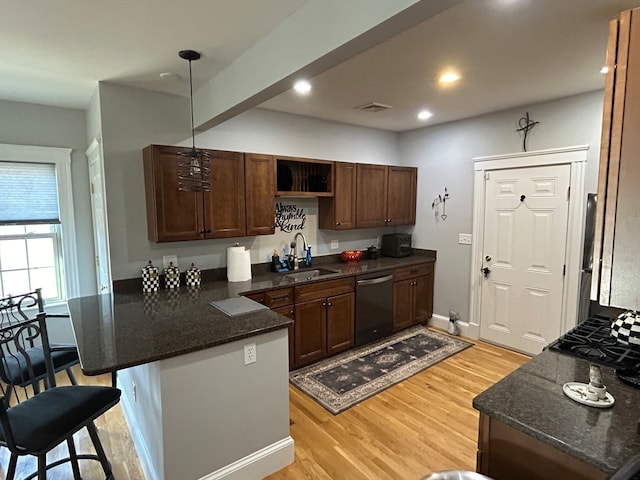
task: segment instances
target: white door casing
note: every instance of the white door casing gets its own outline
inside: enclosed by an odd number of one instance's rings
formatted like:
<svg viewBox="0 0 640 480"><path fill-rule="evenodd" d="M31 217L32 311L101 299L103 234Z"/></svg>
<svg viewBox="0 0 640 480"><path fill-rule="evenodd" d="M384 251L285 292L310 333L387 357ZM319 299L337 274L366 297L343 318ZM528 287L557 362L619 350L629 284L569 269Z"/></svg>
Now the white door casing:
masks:
<svg viewBox="0 0 640 480"><path fill-rule="evenodd" d="M546 344L560 336L564 262L566 242L570 164L557 165L497 170L486 173L483 267L487 269L481 284L481 311L480 338L529 354L538 354Z"/></svg>
<svg viewBox="0 0 640 480"><path fill-rule="evenodd" d="M472 257L471 278L470 319L467 325L462 325L466 335L477 338L484 334L482 313L484 276L481 270L487 263L484 258L485 236L492 234L485 231L485 198L487 194L488 182L485 177L488 172L490 178L500 170L542 166L565 165L569 166L571 191L567 205L565 248L560 253L564 259L559 268L565 270L565 274L561 278L561 307L557 321L559 335L576 325L578 305L581 257L584 230L584 213L586 198L584 190L586 156L589 146L576 146L557 149L484 157L474 158L475 178ZM540 325L524 336L528 340L536 339L542 344L540 332L547 327ZM538 215L534 222L549 224L550 217ZM544 279L551 274L542 274L543 269L537 267L532 270ZM540 256L543 252L530 248L527 255ZM525 241L532 245L535 240L532 234ZM530 258L530 263L541 264L543 261ZM532 208L530 196L524 193L529 204ZM521 193L517 193L517 203L521 203L520 198ZM547 287L543 285L542 292L536 292L539 296ZM550 188L541 184L537 188ZM501 220L505 222L511 221L506 217ZM510 348L523 350L522 346ZM529 295L536 293L533 287ZM518 304L518 309L526 308ZM498 277L505 272L500 270ZM505 318L506 313L499 313ZM545 318L544 321L555 319ZM504 254L498 253L498 258ZM492 256L492 262L497 257ZM545 341L555 340L550 338Z"/></svg>
<svg viewBox="0 0 640 480"><path fill-rule="evenodd" d="M110 254L109 250L106 208L106 202L101 145L98 139L94 139L86 152L89 168L90 193L92 214L93 230L96 270L96 278L97 294L111 293L111 285Z"/></svg>

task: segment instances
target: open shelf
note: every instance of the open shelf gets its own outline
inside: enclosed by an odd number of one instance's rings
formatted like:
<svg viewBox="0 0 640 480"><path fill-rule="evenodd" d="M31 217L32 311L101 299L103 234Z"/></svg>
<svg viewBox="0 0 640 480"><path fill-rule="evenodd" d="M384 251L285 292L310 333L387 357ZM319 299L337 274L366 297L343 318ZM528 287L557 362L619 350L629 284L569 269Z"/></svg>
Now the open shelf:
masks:
<svg viewBox="0 0 640 480"><path fill-rule="evenodd" d="M327 161L287 157L277 157L276 162L277 196L290 197L333 197L333 161Z"/></svg>

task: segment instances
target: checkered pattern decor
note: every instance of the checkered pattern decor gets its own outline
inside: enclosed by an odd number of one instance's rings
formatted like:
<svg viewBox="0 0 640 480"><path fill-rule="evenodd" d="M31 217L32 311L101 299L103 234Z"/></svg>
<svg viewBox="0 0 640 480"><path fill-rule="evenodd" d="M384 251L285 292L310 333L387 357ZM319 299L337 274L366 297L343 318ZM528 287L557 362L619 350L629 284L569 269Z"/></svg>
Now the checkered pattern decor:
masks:
<svg viewBox="0 0 640 480"><path fill-rule="evenodd" d="M142 286L143 292L157 292L159 288L159 275L158 268L153 265L151 260L149 260L148 265L142 268Z"/></svg>
<svg viewBox="0 0 640 480"><path fill-rule="evenodd" d="M185 271L185 282L188 287L199 287L201 282L201 273L199 269L192 263L190 268Z"/></svg>
<svg viewBox="0 0 640 480"><path fill-rule="evenodd" d="M175 289L179 288L180 284L180 274L179 269L170 262L168 267L165 270L165 287L168 289Z"/></svg>
<svg viewBox="0 0 640 480"><path fill-rule="evenodd" d="M144 314L149 316L157 313L159 306L159 293L156 291L152 292L147 292L143 293L143 297L144 303L143 302L144 310Z"/></svg>
<svg viewBox="0 0 640 480"><path fill-rule="evenodd" d="M640 346L640 311L632 311L630 310L618 316L617 319L612 322L611 331L611 335L617 338L618 342L627 345L631 344Z"/></svg>

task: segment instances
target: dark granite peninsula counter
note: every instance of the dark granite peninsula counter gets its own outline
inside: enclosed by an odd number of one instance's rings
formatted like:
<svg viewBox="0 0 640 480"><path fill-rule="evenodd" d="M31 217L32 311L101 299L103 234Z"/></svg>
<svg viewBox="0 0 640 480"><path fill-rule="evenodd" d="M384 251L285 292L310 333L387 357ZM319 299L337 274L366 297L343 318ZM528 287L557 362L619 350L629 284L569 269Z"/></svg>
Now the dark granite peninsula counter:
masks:
<svg viewBox="0 0 640 480"><path fill-rule="evenodd" d="M582 480L607 478L640 451L640 435L637 430L640 416L640 390L626 385L617 378L612 369L602 367L604 383L615 399L614 407L596 408L580 404L567 397L562 389L565 382L589 382L589 362L550 351L545 351L475 398L472 405L481 412L478 448L478 471L496 480L511 479Z"/></svg>

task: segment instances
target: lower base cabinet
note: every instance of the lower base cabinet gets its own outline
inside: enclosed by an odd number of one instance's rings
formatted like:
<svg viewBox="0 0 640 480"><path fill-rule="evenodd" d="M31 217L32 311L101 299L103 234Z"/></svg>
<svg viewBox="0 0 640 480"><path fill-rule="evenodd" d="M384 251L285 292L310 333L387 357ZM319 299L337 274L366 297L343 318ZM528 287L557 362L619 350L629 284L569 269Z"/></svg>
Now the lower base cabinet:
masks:
<svg viewBox="0 0 640 480"><path fill-rule="evenodd" d="M433 314L433 262L394 270L394 317L393 321L394 331L398 331L417 324L425 323Z"/></svg>
<svg viewBox="0 0 640 480"><path fill-rule="evenodd" d="M477 472L496 480L603 480L609 476L595 467L565 453L481 412L480 417L477 462Z"/></svg>
<svg viewBox="0 0 640 480"><path fill-rule="evenodd" d="M306 365L351 348L354 344L354 316L355 296L353 292L302 303L295 303L295 320L294 367L296 368Z"/></svg>

